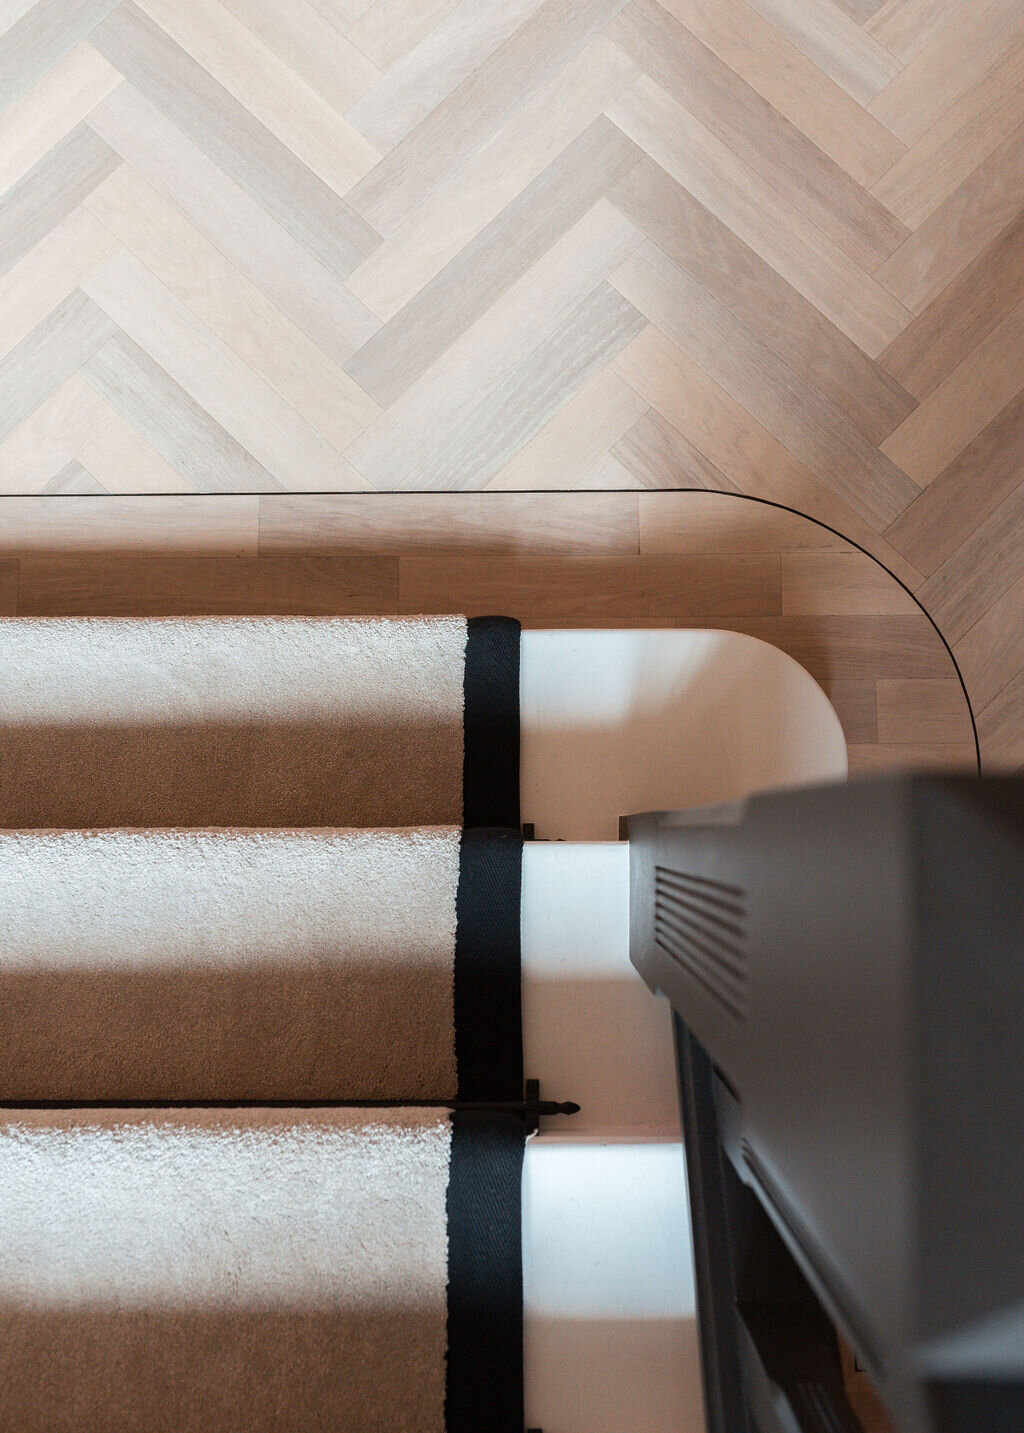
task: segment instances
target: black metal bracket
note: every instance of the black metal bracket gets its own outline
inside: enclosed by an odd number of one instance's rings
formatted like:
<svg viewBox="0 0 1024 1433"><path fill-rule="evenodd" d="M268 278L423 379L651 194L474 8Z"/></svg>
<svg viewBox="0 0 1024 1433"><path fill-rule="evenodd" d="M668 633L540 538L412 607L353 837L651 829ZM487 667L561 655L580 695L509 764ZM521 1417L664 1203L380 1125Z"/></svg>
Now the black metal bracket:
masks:
<svg viewBox="0 0 1024 1433"><path fill-rule="evenodd" d="M544 1101L540 1100L540 1081L528 1078L525 1082L525 1097L521 1107L527 1135L539 1133L541 1116L564 1115L571 1115L579 1112L580 1106L574 1102L564 1102Z"/></svg>

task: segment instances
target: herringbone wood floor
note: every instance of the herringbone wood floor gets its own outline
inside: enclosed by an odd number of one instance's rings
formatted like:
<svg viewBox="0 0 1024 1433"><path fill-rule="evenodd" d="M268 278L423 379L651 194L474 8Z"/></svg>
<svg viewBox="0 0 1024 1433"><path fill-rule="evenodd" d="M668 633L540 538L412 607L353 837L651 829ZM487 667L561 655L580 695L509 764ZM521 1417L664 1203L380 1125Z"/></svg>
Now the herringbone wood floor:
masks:
<svg viewBox="0 0 1024 1433"><path fill-rule="evenodd" d="M622 489L639 492L637 557L669 564L676 598L638 577L574 567L571 608L617 617L807 622L825 648L846 621L861 658L829 660L850 724L909 755L965 748L953 668L927 658L907 623L923 619L898 585L811 526L737 547L735 509L652 504L643 489L696 488L768 498L826 523L872 554L914 592L953 646L971 693L987 762L1017 768L1024 757L1024 5L1014 0L340 0L0 0L0 493L62 495L96 493L354 493L365 490ZM306 562L356 561L337 535L374 526L357 498L265 497L266 565L290 522L303 528ZM101 579L39 576L38 505L11 498L3 513L10 604L40 611ZM543 592L541 526L524 503L508 507L503 592ZM603 494L559 510L566 558L604 552ZM496 595L488 544L447 564L444 601ZM718 597L681 612L677 585L710 581L682 560L714 552ZM406 518L437 534L439 508L428 496L404 498ZM452 498L443 521L473 531L476 500ZM737 591L765 558L757 612ZM215 515L196 498L195 534ZM443 600L426 581L422 602Z"/></svg>

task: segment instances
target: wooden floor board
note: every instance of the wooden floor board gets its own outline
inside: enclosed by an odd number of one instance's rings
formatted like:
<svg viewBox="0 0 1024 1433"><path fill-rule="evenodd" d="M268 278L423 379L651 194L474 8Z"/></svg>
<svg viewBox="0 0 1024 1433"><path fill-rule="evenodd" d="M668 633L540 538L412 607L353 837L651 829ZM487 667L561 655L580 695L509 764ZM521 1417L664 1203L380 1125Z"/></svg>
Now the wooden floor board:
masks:
<svg viewBox="0 0 1024 1433"><path fill-rule="evenodd" d="M654 0L633 0L609 27L608 33L656 82L706 128L867 270L875 268L908 237L906 227L780 112Z"/></svg>
<svg viewBox="0 0 1024 1433"><path fill-rule="evenodd" d="M235 510L241 525L222 603L349 610L408 600L510 602L531 621L742 625L803 659L835 697L857 770L965 758L971 736L955 712L956 668L911 591L960 653L992 760L1022 764L1024 521L1024 13L1019 0L292 0L0 0L0 535L24 525L31 602L100 602L103 582L127 611L145 582L144 504L152 504L154 551L175 555L146 601L170 603L187 580L216 609L216 566ZM19 575L1 537L0 610L16 604ZM91 572L75 575L73 510L81 514ZM44 504L53 504L53 544L36 544ZM262 493L266 569L253 532ZM102 504L113 514L109 548L98 537Z"/></svg>
<svg viewBox="0 0 1024 1433"><path fill-rule="evenodd" d="M1024 210L1011 221L986 250L924 309L881 356L879 364L922 400L960 364L1012 309L1024 301Z"/></svg>

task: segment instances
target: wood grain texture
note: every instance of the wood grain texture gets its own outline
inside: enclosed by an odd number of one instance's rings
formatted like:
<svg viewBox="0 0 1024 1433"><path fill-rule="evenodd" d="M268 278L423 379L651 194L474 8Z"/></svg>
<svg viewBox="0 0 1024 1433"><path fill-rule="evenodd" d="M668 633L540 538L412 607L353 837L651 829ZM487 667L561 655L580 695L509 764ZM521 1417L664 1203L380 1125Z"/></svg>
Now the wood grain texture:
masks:
<svg viewBox="0 0 1024 1433"><path fill-rule="evenodd" d="M397 562L384 558L216 558L149 554L142 558L128 556L64 557L26 557L20 562L19 607L20 615L137 616L270 614L277 615L371 615L395 611L397 588Z"/></svg>
<svg viewBox="0 0 1024 1433"><path fill-rule="evenodd" d="M912 311L921 312L1024 208L1024 125L1020 125L963 182L876 271L878 279Z"/></svg>
<svg viewBox="0 0 1024 1433"><path fill-rule="evenodd" d="M612 275L612 283L750 414L853 507L879 527L902 511L916 494L905 473L889 459L888 446L876 447L838 410L797 374L723 305L670 260L658 247L648 242Z"/></svg>
<svg viewBox="0 0 1024 1433"><path fill-rule="evenodd" d="M986 250L915 319L878 359L883 368L895 376L908 390L923 399L959 365L1013 308L1024 301L1024 211L1013 219Z"/></svg>
<svg viewBox="0 0 1024 1433"><path fill-rule="evenodd" d="M843 169L684 26L676 22L656 0L633 0L609 27L609 36L626 50L649 76L706 128L823 231L844 251L867 269L875 268L907 238L906 228Z"/></svg>
<svg viewBox="0 0 1024 1433"><path fill-rule="evenodd" d="M1021 483L1024 460L1024 393L1018 395L921 494L887 531L887 539L927 575L956 553L960 546L1002 502L1012 496Z"/></svg>
<svg viewBox="0 0 1024 1433"><path fill-rule="evenodd" d="M79 124L42 158L0 198L0 274L6 273L37 244L47 237L117 165L117 157L103 141L84 124Z"/></svg>
<svg viewBox="0 0 1024 1433"><path fill-rule="evenodd" d="M868 106L873 114L909 145L919 139L957 99L977 83L1024 31L1024 14L1016 0L978 0L962 7L958 19L944 26L890 81Z"/></svg>
<svg viewBox="0 0 1024 1433"><path fill-rule="evenodd" d="M92 34L91 43L163 113L197 143L230 176L334 274L343 279L373 248L377 238L372 228L256 118L136 6L124 3Z"/></svg>
<svg viewBox="0 0 1024 1433"><path fill-rule="evenodd" d="M843 413L872 441L881 442L915 407L914 399L884 370L706 208L656 164L645 157L608 193L612 202L658 244L661 249L792 368Z"/></svg>
<svg viewBox="0 0 1024 1433"><path fill-rule="evenodd" d="M389 495L384 501L368 503L359 497L296 495L268 496L260 499L260 554L304 553L311 556L373 554L391 556L465 553L502 555L533 554L634 555L638 549L637 497L616 492L579 500L567 494L494 494L482 501L467 500L459 495ZM582 526L576 518L585 504L587 520Z"/></svg>
<svg viewBox="0 0 1024 1433"><path fill-rule="evenodd" d="M933 626L920 610L784 616L784 569L793 562L856 560L858 591L874 591L881 609L900 591L882 569L803 516L737 495L678 491L634 493L302 495L138 498L58 496L10 500L0 507L0 564L19 565L21 612L195 612L467 610L510 612L529 626L710 626L740 630L778 645L806 665L830 693L860 764L885 765L901 743L901 760L914 766L925 747L909 738L913 724L932 723L926 754L944 763L962 760L970 719L951 660ZM876 690L884 682L887 719L905 726L878 749ZM822 594L834 588L834 574L822 572ZM815 574L810 566L803 575L807 592Z"/></svg>
<svg viewBox="0 0 1024 1433"><path fill-rule="evenodd" d="M486 0L0 0L0 432L0 490L56 503L122 502L124 496L334 493L360 511L376 486L414 505L441 488L459 505L479 486L524 504L534 490L559 490L562 501L693 502L744 494L805 513L839 534L787 517L746 521L709 507L688 533L673 519L649 559L725 556L779 559L771 612L720 619L781 624L780 637L810 651L809 623L848 666L834 680L858 762L960 752L963 742L879 740L873 682L950 680L950 670L924 671L906 594L879 583L861 548L913 590L964 653L995 743L1004 750L1022 657L1012 635L1023 568L1024 11L1015 0ZM619 620L676 622L684 579L662 613L620 572L611 591L635 603ZM494 560L554 556L517 508L501 520L528 535ZM865 626L848 651L843 623L910 623L879 630L883 669L867 670ZM605 550L595 508L595 546L567 552L581 561L640 556ZM459 561L474 559L471 520L455 518Z"/></svg>
<svg viewBox="0 0 1024 1433"><path fill-rule="evenodd" d="M877 714L878 740L882 743L970 743L972 736L969 719L965 711L962 688L959 682L953 679L922 681L883 679L877 683Z"/></svg>
<svg viewBox="0 0 1024 1433"><path fill-rule="evenodd" d="M44 556L75 558L97 555L160 553L202 554L226 557L256 556L259 542L259 498L249 495L234 497L205 497L198 503L194 494L188 499L175 496L115 497L101 499L22 497L0 505L0 558Z"/></svg>
<svg viewBox="0 0 1024 1433"><path fill-rule="evenodd" d="M1024 702L1024 673L1018 672L988 705L979 712L977 721L983 756L983 770L994 773L1017 772L1024 761L1024 734L1019 716Z"/></svg>

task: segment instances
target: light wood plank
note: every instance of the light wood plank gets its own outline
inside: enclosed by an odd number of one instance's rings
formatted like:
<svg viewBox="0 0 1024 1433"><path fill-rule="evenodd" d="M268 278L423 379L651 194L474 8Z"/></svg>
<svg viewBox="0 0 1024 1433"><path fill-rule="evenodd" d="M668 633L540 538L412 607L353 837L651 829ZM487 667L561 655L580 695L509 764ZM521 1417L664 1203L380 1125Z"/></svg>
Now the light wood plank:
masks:
<svg viewBox="0 0 1024 1433"><path fill-rule="evenodd" d="M779 556L768 554L726 554L713 557L694 555L612 558L582 556L485 558L455 556L442 566L428 559L411 556L402 560L400 572L400 611L408 613L458 611L474 616L501 609L530 622L609 617L671 617L700 625L712 615L716 621L779 612Z"/></svg>
<svg viewBox="0 0 1024 1433"><path fill-rule="evenodd" d="M839 717L847 744L874 745L878 740L876 685L874 681L850 681L833 679L824 685L825 692Z"/></svg>
<svg viewBox="0 0 1024 1433"><path fill-rule="evenodd" d="M89 121L117 154L147 179L232 263L253 282L337 363L342 363L377 330L380 321L302 245L127 83L95 110Z"/></svg>
<svg viewBox="0 0 1024 1433"><path fill-rule="evenodd" d="M831 615L912 614L920 610L913 598L894 581L891 575L872 558L861 552L820 552L784 552L782 559L782 612L788 615Z"/></svg>
<svg viewBox="0 0 1024 1433"><path fill-rule="evenodd" d="M935 771L977 774L978 768L974 741L951 744L945 743L909 743L877 744L866 746L851 743L848 747L851 776L869 776L886 772L915 771Z"/></svg>
<svg viewBox="0 0 1024 1433"><path fill-rule="evenodd" d="M985 612L1016 583L1020 568L1020 535L1024 521L1024 483L1021 483L970 535L921 587L918 596L951 643L956 644Z"/></svg>
<svg viewBox="0 0 1024 1433"><path fill-rule="evenodd" d="M861 185L869 187L899 160L906 147L782 33L743 0L662 0L666 9Z"/></svg>
<svg viewBox="0 0 1024 1433"><path fill-rule="evenodd" d="M40 492L44 494L81 495L105 494L106 489L82 467L82 465L74 458L64 469L48 481Z"/></svg>
<svg viewBox="0 0 1024 1433"><path fill-rule="evenodd" d="M0 112L5 110L27 92L70 52L116 7L120 0L39 0L30 8L18 3L6 13L18 16L2 33L3 65L0 71Z"/></svg>
<svg viewBox="0 0 1024 1433"><path fill-rule="evenodd" d="M82 282L114 252L118 242L87 210L78 207L62 221L0 280L0 358L4 357L31 334Z"/></svg>
<svg viewBox="0 0 1024 1433"><path fill-rule="evenodd" d="M615 361L615 369L673 426L679 430L745 493L793 507L841 532L869 551L913 589L922 580L921 575L864 520L761 425L698 365L652 325L623 351Z"/></svg>
<svg viewBox="0 0 1024 1433"><path fill-rule="evenodd" d="M658 412L652 408L613 446L609 455L642 487L654 489L708 489L723 492L738 492L738 488L714 463Z"/></svg>
<svg viewBox="0 0 1024 1433"><path fill-rule="evenodd" d="M139 7L195 61L314 174L338 195L343 195L380 159L379 151L317 92L279 58L275 51L215 0L204 0L199 8L190 0L139 0Z"/></svg>
<svg viewBox="0 0 1024 1433"><path fill-rule="evenodd" d="M420 205L445 175L490 137L530 95L543 86L572 56L587 46L626 0L592 0L582 6L575 0L546 0L542 7L398 144L347 197L355 210L382 233L389 233Z"/></svg>
<svg viewBox="0 0 1024 1433"><path fill-rule="evenodd" d="M910 320L911 314L894 296L826 238L819 230L646 75L608 108L608 116L677 181L871 357L887 346Z"/></svg>
<svg viewBox="0 0 1024 1433"><path fill-rule="evenodd" d="M950 195L891 257L877 269L877 278L910 309L920 313L1024 208L1024 125L1020 126Z"/></svg>
<svg viewBox="0 0 1024 1433"><path fill-rule="evenodd" d="M370 553L385 556L469 554L473 556L543 554L635 555L637 548L637 498L627 494L608 494L586 499L586 522L580 522L580 500L561 493L393 494L379 502L345 495L272 495L260 499L260 552L264 554L304 553L310 556L352 556Z"/></svg>
<svg viewBox="0 0 1024 1433"><path fill-rule="evenodd" d="M357 23L372 0L310 0L316 10L342 33L346 32Z"/></svg>
<svg viewBox="0 0 1024 1433"><path fill-rule="evenodd" d="M274 218L336 276L343 279L375 246L379 237L348 205L238 102L160 28L129 0L93 32L91 43L244 190L248 191Z"/></svg>
<svg viewBox="0 0 1024 1433"><path fill-rule="evenodd" d="M944 112L985 75L1024 30L1024 14L1017 0L982 0L971 5L964 24L949 24L877 94L868 107L873 114L908 145L916 143Z"/></svg>
<svg viewBox="0 0 1024 1433"><path fill-rule="evenodd" d="M983 770L987 773L1009 773L1017 770L1024 759L1024 727L1019 716L1024 705L1024 671L1014 677L978 715L977 722L982 754Z"/></svg>
<svg viewBox="0 0 1024 1433"><path fill-rule="evenodd" d="M1024 300L1024 211L1008 225L983 254L969 266L917 317L879 358L879 363L917 396L924 399L976 348L1007 314Z"/></svg>
<svg viewBox="0 0 1024 1433"><path fill-rule="evenodd" d="M606 452L574 485L576 489L589 491L640 492L644 485L617 460L611 452Z"/></svg>
<svg viewBox="0 0 1024 1433"><path fill-rule="evenodd" d="M133 257L124 252L114 256L86 282L85 291L175 382L261 464L279 484L304 487L312 483L329 490L353 490L365 485L341 456L260 377L246 365Z"/></svg>
<svg viewBox="0 0 1024 1433"><path fill-rule="evenodd" d="M445 489L485 486L557 412L647 324L643 316L608 284L601 284L568 318L563 325L522 360L444 439L423 455L402 481L405 486L421 489Z"/></svg>
<svg viewBox="0 0 1024 1433"><path fill-rule="evenodd" d="M830 0L752 0L753 8L774 25L855 99L865 105L900 72L900 61Z"/></svg>
<svg viewBox="0 0 1024 1433"><path fill-rule="evenodd" d="M346 29L349 40L383 70L397 63L455 8L460 0L373 0Z"/></svg>
<svg viewBox="0 0 1024 1433"><path fill-rule="evenodd" d="M915 615L747 617L724 625L742 630L789 653L823 685L834 679L839 672L846 681L875 681L887 678L922 680L948 678L955 673L948 654L927 616L922 611Z"/></svg>
<svg viewBox="0 0 1024 1433"><path fill-rule="evenodd" d="M864 24L865 30L905 63L927 48L947 26L965 20L970 12L971 0L885 0Z"/></svg>
<svg viewBox="0 0 1024 1433"><path fill-rule="evenodd" d="M878 739L881 743L972 743L973 735L969 711L960 682L952 678L925 682L888 679L877 683Z"/></svg>
<svg viewBox="0 0 1024 1433"><path fill-rule="evenodd" d="M115 417L112 408L76 373L58 388L18 427L0 445L0 495L34 494L67 465L81 447Z"/></svg>
<svg viewBox="0 0 1024 1433"><path fill-rule="evenodd" d="M909 414L916 402L904 389L711 213L655 163L644 158L610 191L609 199L646 232L669 257L721 303L805 380L844 414L873 442L880 442Z"/></svg>
<svg viewBox="0 0 1024 1433"><path fill-rule="evenodd" d="M638 76L637 66L607 39L600 36L518 109L498 132L442 182L345 282L381 319L391 319L545 169L595 121L610 102Z"/></svg>
<svg viewBox="0 0 1024 1433"><path fill-rule="evenodd" d="M849 552L851 547L843 539L804 516L765 502L759 502L734 494L711 492L689 495L684 506L673 494L645 493L639 497L639 537L641 554L689 553L778 552L783 554L783 591L785 595L785 565L793 552L804 549ZM896 585L887 577L888 586Z"/></svg>
<svg viewBox="0 0 1024 1433"><path fill-rule="evenodd" d="M915 230L949 196L1024 122L1024 41L1010 48L1000 61L932 126L874 186L871 192L910 228Z"/></svg>
<svg viewBox="0 0 1024 1433"><path fill-rule="evenodd" d="M205 496L200 502L193 498L148 496L144 497L109 497L102 500L28 497L0 505L0 555L25 557L63 554L69 562L87 555L108 556L127 553L187 553L225 556L256 556L258 543L258 497Z"/></svg>
<svg viewBox="0 0 1024 1433"><path fill-rule="evenodd" d="M78 125L0 199L0 276L5 274L58 226L117 165L118 157L85 123Z"/></svg>
<svg viewBox="0 0 1024 1433"><path fill-rule="evenodd" d="M670 261L656 246L647 242L612 275L613 284L758 421L848 503L878 527L895 518L917 495L912 483L836 409L798 377L783 361L702 287Z"/></svg>
<svg viewBox="0 0 1024 1433"><path fill-rule="evenodd" d="M654 0L633 0L609 27L608 34L629 53L653 80L858 264L872 270L908 237L904 226L793 124Z"/></svg>
<svg viewBox="0 0 1024 1433"><path fill-rule="evenodd" d="M84 366L83 373L91 385L111 404L112 408L199 492L210 493L263 491L276 487L275 478L140 348L121 333Z"/></svg>
<svg viewBox="0 0 1024 1433"><path fill-rule="evenodd" d="M44 76L34 88L7 109L0 118L0 193L4 192L20 179L87 116L95 106L121 82L121 75L86 43L77 47Z"/></svg>
<svg viewBox="0 0 1024 1433"><path fill-rule="evenodd" d="M17 561L0 561L0 614L7 616L16 615L19 572L19 565Z"/></svg>
<svg viewBox="0 0 1024 1433"><path fill-rule="evenodd" d="M174 296L180 299L333 446L342 450L379 414L379 407L334 363L169 204L131 169L124 165L89 197L88 207Z"/></svg>
<svg viewBox="0 0 1024 1433"><path fill-rule="evenodd" d="M511 370L568 319L572 312L642 240L638 230L603 200L599 202L475 323L348 449L346 455L374 487L399 487L422 455L426 433L433 445L443 442L460 421L493 391Z"/></svg>
<svg viewBox="0 0 1024 1433"><path fill-rule="evenodd" d="M171 464L134 429L120 417L116 417L94 438L79 451L78 458L82 465L108 492L121 494L162 493L196 493L197 487Z"/></svg>
<svg viewBox="0 0 1024 1433"><path fill-rule="evenodd" d="M429 115L538 9L543 0L494 0L483 7L474 0L461 0L422 40L384 74L366 95L351 108L347 118L381 154L388 151Z"/></svg>
<svg viewBox="0 0 1024 1433"><path fill-rule="evenodd" d="M288 0L287 6L281 6L277 0L225 0L228 9L264 42L270 50L314 89L339 113L343 113L369 89L379 76L380 70L352 40L344 36L307 0Z"/></svg>
<svg viewBox="0 0 1024 1433"><path fill-rule="evenodd" d="M346 372L382 405L391 403L426 371L437 358L598 201L602 194L639 158L634 145L603 117L596 121L468 245L346 364Z"/></svg>
<svg viewBox="0 0 1024 1433"><path fill-rule="evenodd" d="M977 434L983 430L1024 387L1024 303L1019 304L923 402L883 444L881 449L922 486L935 479Z"/></svg>
<svg viewBox="0 0 1024 1433"><path fill-rule="evenodd" d="M177 556L149 553L144 556L28 557L21 560L18 606L19 615L136 616L203 615L373 615L396 611L397 561L375 557L334 558L324 557L236 558Z"/></svg>
<svg viewBox="0 0 1024 1433"><path fill-rule="evenodd" d="M975 708L980 711L997 697L1012 675L1024 669L1024 574L965 632L955 646L954 652Z"/></svg>
<svg viewBox="0 0 1024 1433"><path fill-rule="evenodd" d="M930 574L954 554L958 546L1006 499L1015 492L1022 480L1021 436L1024 431L1024 393L1020 394L1005 408L887 530L886 538L924 573Z"/></svg>
<svg viewBox="0 0 1024 1433"><path fill-rule="evenodd" d="M0 443L85 363L115 332L115 324L80 291L76 290L6 356L0 364Z"/></svg>
<svg viewBox="0 0 1024 1433"><path fill-rule="evenodd" d="M9 30L31 9L37 4L39 0L0 0L0 36L6 35Z"/></svg>
<svg viewBox="0 0 1024 1433"><path fill-rule="evenodd" d="M647 410L647 404L609 368L603 368L538 431L489 482L488 488L498 490L521 490L575 487L607 455L608 451L637 421Z"/></svg>

